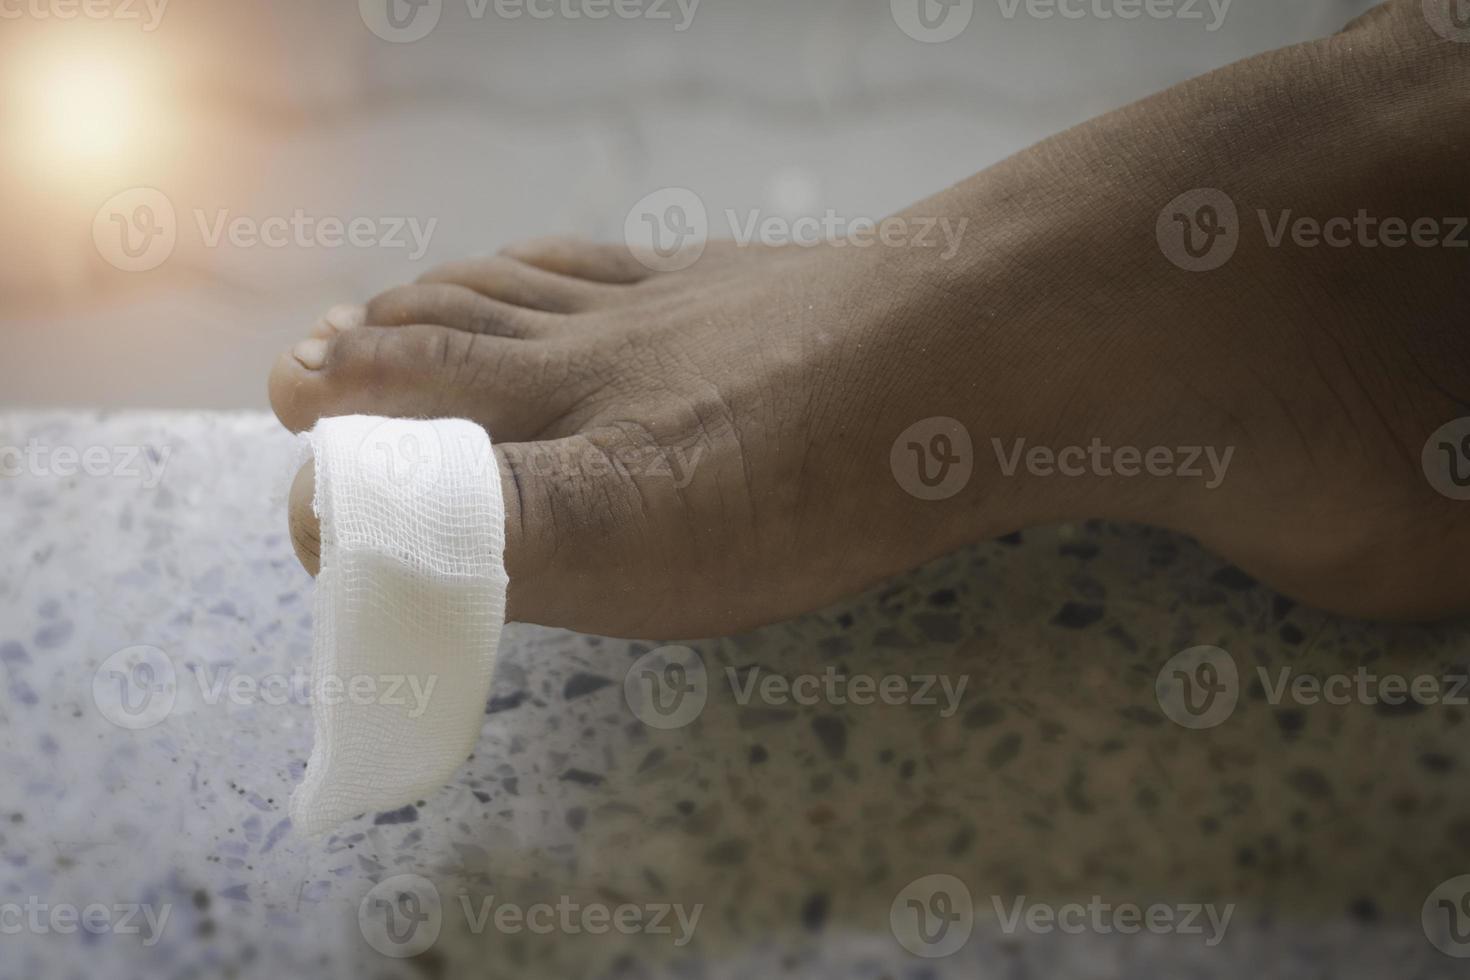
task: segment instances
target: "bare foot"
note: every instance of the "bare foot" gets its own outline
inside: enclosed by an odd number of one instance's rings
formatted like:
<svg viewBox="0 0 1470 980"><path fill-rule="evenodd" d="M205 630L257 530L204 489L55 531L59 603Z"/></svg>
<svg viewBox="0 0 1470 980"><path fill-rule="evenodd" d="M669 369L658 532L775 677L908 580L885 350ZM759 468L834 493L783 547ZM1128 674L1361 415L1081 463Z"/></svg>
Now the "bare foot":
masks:
<svg viewBox="0 0 1470 980"><path fill-rule="evenodd" d="M725 634L818 607L966 543L1040 522L1095 516L1159 524L1187 532L1273 585L1310 603L1353 615L1426 618L1470 607L1459 560L1470 540L1466 508L1434 492L1420 468L1420 451L1432 430L1467 411L1461 394L1470 375L1470 283L1463 249L1274 246L1257 213L1315 216L1445 217L1466 211L1459 172L1470 140L1470 49L1430 31L1417 0L1394 0L1334 37L1239 63L1058 136L907 211L900 218L969 220L958 254L914 246L745 248L715 242L691 269L655 274L623 247L550 239L442 268L359 306L338 308L273 369L271 401L286 426L305 430L321 416L354 413L475 419L493 435L507 504L510 617L604 634L666 638ZM1176 476L1128 478L1093 467L1073 476L1007 462L1020 439L1029 447L1210 447L1231 460L1218 486ZM1169 202L1196 188L1220 188L1239 209L1238 246L1228 263L1210 272L1185 271L1169 260L1155 229ZM894 475L889 452L909 427L933 417L954 418L974 440L973 475L953 497L927 501ZM307 470L292 501L293 540L310 568L315 538Z"/></svg>

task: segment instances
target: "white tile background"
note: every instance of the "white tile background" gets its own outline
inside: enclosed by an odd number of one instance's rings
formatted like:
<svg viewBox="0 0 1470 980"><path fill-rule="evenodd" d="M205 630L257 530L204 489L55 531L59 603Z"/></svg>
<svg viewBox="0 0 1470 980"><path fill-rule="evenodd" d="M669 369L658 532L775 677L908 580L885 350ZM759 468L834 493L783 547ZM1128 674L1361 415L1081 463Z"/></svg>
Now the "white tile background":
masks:
<svg viewBox="0 0 1470 980"><path fill-rule="evenodd" d="M143 55L168 82L157 103L163 122L155 161L72 186L11 168L0 188L0 404L38 406L264 407L268 364L327 306L411 278L435 262L489 251L518 238L563 231L617 239L632 203L663 185L692 187L714 215L734 207L879 217L1067 126L1184 78L1261 50L1330 32L1370 5L1369 0L1234 0L1220 30L1210 33L1198 21L1121 21L1006 18L999 0L976 0L974 19L960 38L938 45L915 42L898 30L886 0L702 0L684 33L667 20L543 20L472 17L466 0L446 0L436 30L415 44L388 44L369 32L353 2L170 0L158 30L36 18L0 21L0 64L25 46L88 30ZM414 264L401 249L203 247L191 212L225 208L233 215L408 216L437 221L426 256ZM124 275L105 266L91 242L90 219L110 193L140 183L164 190L180 214L180 246L159 270ZM0 113L1 145L25 146L26 134L14 113Z"/></svg>

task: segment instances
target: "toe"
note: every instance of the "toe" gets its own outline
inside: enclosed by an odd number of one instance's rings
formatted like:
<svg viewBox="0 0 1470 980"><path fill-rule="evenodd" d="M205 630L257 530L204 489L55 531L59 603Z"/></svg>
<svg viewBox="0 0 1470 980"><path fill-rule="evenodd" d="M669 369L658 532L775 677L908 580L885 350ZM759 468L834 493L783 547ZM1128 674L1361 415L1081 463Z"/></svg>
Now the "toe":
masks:
<svg viewBox="0 0 1470 980"><path fill-rule="evenodd" d="M640 262L626 246L592 242L578 238L557 236L537 239L513 245L503 250L502 254L534 267L564 276L604 284L627 285L644 280L652 274L651 270Z"/></svg>
<svg viewBox="0 0 1470 980"><path fill-rule="evenodd" d="M328 337L310 336L279 357L270 375L270 401L280 421L295 432L311 428L320 417L360 414L406 417L460 417L478 422L497 439L520 439L535 435L566 411L580 393L577 386L564 382L568 372L556 370L557 349L428 323L394 327L362 326Z"/></svg>
<svg viewBox="0 0 1470 980"><path fill-rule="evenodd" d="M545 621L536 605L533 587L546 563L544 556L527 555L520 506L520 495L499 447L496 447L498 467L495 477L501 480L506 509L505 563L512 580L507 597L507 619ZM288 503L289 535L298 560L312 576L320 573L322 547L320 522L315 509L315 462L308 461L298 472L291 487Z"/></svg>
<svg viewBox="0 0 1470 980"><path fill-rule="evenodd" d="M589 281L502 255L448 263L434 268L419 278L421 284L449 284L513 306L553 313L573 313L598 307L616 299L617 290L608 284Z"/></svg>
<svg viewBox="0 0 1470 980"><path fill-rule="evenodd" d="M522 339L544 336L551 332L555 318L543 313L480 293L464 285L445 282L431 282L396 287L379 294L366 305L363 315L366 325L395 327L416 324L436 324L467 332Z"/></svg>
<svg viewBox="0 0 1470 980"><path fill-rule="evenodd" d="M685 574L666 587L652 587L654 582L669 580L659 569L680 563L676 552L687 546L693 528L677 526L677 488L657 466L639 465L652 448L606 433L591 433L536 443L497 443L495 453L506 514L504 559L508 575L507 618L607 635L671 638L707 635L710 623L733 629L742 622L726 595ZM314 576L320 570L321 530L314 509L314 467L308 463L297 475L289 499L290 537L299 560Z"/></svg>
<svg viewBox="0 0 1470 980"><path fill-rule="evenodd" d="M320 564L320 526L314 510L314 463L309 461L298 471L291 487L288 502L290 538L297 557L305 569L313 576L318 575Z"/></svg>

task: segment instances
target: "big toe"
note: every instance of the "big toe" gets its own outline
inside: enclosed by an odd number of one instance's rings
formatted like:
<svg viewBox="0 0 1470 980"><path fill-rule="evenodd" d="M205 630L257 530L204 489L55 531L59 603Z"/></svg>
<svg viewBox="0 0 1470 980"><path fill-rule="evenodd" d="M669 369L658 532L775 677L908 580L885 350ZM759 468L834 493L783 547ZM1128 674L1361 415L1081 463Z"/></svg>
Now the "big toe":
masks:
<svg viewBox="0 0 1470 980"><path fill-rule="evenodd" d="M693 578L672 589L649 587L666 579L659 568L679 564L675 556L689 536L673 525L675 483L655 467L640 467L639 456L610 436L580 435L541 443L513 443L494 446L497 472L505 505L505 564L508 575L507 618L609 635L667 637L704 635L701 625L724 610L703 608L721 593L699 588ZM312 463L299 470L289 496L290 537L299 560L313 575L319 572L324 534L314 508L315 475ZM609 465L610 458L622 460L627 465Z"/></svg>
<svg viewBox="0 0 1470 980"><path fill-rule="evenodd" d="M311 575L316 576L320 571L321 530L314 506L315 483L314 462L308 461L298 472L290 489L288 503L290 538L296 555L303 566Z"/></svg>

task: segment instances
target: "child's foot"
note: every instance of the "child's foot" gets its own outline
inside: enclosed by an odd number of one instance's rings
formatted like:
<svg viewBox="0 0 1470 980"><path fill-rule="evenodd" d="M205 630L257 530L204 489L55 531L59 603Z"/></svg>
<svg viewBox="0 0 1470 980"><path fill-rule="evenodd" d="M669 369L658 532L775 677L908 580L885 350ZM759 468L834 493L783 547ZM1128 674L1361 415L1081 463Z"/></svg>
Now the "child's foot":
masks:
<svg viewBox="0 0 1470 980"><path fill-rule="evenodd" d="M1458 560L1470 540L1467 512L1433 490L1419 466L1424 441L1443 421L1470 413L1457 398L1470 382L1470 286L1464 249L1270 246L1257 214L1418 218L1464 213L1460 168L1470 141L1470 47L1443 40L1423 20L1420 0L1395 0L1336 37L1240 63L1064 134L907 211L907 218L969 220L959 254L912 246L749 248L713 244L691 269L650 273L625 248L557 240L522 245L499 257L453 264L355 309L338 309L274 367L270 397L281 420L299 431L325 415L463 416L483 424L495 440L509 511L510 617L601 633L665 638L726 633L817 607L967 542L1041 521L1100 516L1181 528L1284 591L1333 610L1365 616L1432 616L1470 606ZM1209 447L1230 461L1218 488L1181 476L1120 477L1107 466L1070 478L1010 463L1018 438L1028 447ZM1168 201L1202 186L1224 190L1239 208L1239 245L1232 260L1212 272L1184 272L1165 257L1155 227ZM973 440L973 475L953 497L931 501L890 455L901 432L938 416L958 420ZM293 536L310 567L314 533L307 471L293 499Z"/></svg>

